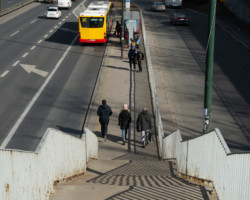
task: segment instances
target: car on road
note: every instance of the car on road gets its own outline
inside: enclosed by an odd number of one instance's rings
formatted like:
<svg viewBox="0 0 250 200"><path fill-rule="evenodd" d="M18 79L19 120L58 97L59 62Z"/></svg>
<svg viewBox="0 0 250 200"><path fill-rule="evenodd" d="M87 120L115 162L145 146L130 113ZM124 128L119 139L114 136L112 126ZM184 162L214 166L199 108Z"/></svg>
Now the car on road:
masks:
<svg viewBox="0 0 250 200"><path fill-rule="evenodd" d="M65 8L70 9L72 5L72 1L70 0L57 0L57 6L60 8Z"/></svg>
<svg viewBox="0 0 250 200"><path fill-rule="evenodd" d="M183 5L182 0L165 0L165 3L166 7L175 8L179 8L177 7L181 8Z"/></svg>
<svg viewBox="0 0 250 200"><path fill-rule="evenodd" d="M187 16L186 14L182 13L173 13L175 14L171 14L170 17L170 22L174 25L180 25L178 24L183 25L189 25L190 21L190 20Z"/></svg>
<svg viewBox="0 0 250 200"><path fill-rule="evenodd" d="M153 4L151 6L151 11L163 11L164 12L166 8L163 2L153 2Z"/></svg>
<svg viewBox="0 0 250 200"><path fill-rule="evenodd" d="M61 12L58 7L48 7L47 11L46 12L46 18L55 18L59 19L61 16Z"/></svg>

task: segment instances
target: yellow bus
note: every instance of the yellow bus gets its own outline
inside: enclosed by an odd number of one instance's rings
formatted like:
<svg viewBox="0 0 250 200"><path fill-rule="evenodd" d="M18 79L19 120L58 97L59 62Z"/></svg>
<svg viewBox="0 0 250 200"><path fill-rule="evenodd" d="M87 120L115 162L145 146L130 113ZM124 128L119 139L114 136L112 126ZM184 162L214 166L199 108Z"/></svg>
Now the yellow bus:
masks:
<svg viewBox="0 0 250 200"><path fill-rule="evenodd" d="M107 1L93 1L95 2L91 2L84 12L80 13L79 20L79 42L82 43L106 43L112 27L113 19L114 16L112 7L113 7L111 2Z"/></svg>

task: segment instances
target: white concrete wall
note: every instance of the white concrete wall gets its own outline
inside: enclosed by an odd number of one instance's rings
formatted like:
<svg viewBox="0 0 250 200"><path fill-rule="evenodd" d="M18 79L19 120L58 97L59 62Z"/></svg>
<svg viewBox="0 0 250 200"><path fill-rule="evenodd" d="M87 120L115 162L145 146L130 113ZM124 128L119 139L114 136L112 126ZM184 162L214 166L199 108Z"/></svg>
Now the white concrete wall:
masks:
<svg viewBox="0 0 250 200"><path fill-rule="evenodd" d="M250 200L250 153L240 154L231 154L231 153L219 130L216 129L210 133L194 139L182 142L181 136L178 130L164 139L163 142L163 151L162 153L163 159L169 159L174 158L177 160L179 172L191 176L206 180L214 181L213 182L215 189L220 200Z"/></svg>
<svg viewBox="0 0 250 200"><path fill-rule="evenodd" d="M53 188L54 181L69 177L86 171L86 161L87 157L86 150L85 141L53 129L48 129L45 134L36 151L37 152L27 152L14 150L2 149L0 151L0 200L44 200L49 199L49 195ZM97 139L90 131L86 137L90 144L97 145ZM98 157L94 155L94 151L92 151L92 157Z"/></svg>

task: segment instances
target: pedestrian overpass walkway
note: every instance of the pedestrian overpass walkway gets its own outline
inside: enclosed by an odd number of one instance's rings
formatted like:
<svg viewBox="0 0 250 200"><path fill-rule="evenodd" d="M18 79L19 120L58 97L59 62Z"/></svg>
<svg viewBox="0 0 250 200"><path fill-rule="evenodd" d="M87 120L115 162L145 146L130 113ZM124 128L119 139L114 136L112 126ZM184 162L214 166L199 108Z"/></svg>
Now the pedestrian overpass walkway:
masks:
<svg viewBox="0 0 250 200"><path fill-rule="evenodd" d="M156 136L154 134L153 141L144 148L141 147L140 138L140 133L136 133L135 126L136 119L143 106L146 106L153 117L153 115L147 69L145 61L142 62L143 72L139 73L133 71L129 71L129 65L127 57L128 49L125 49L123 61L121 58L121 51L119 43L119 38L111 37L111 41L108 45L93 97L89 113L86 122L86 126L98 136L99 147L98 160L91 160L88 164L87 170L85 174L60 183L54 187L55 193L50 195L50 200L77 200L81 199L92 200L115 199L134 200L145 199L173 199L177 200L184 199L217 199L209 195L205 187L193 184L177 177L174 162L166 161L159 161ZM108 128L108 137L106 142L101 138L100 127L96 113L97 109L100 104L102 99L106 99L113 111ZM132 121L128 137L128 142L124 145L122 145L121 131L118 125L118 115L124 103L128 103L132 116ZM155 132L155 127L152 131Z"/></svg>

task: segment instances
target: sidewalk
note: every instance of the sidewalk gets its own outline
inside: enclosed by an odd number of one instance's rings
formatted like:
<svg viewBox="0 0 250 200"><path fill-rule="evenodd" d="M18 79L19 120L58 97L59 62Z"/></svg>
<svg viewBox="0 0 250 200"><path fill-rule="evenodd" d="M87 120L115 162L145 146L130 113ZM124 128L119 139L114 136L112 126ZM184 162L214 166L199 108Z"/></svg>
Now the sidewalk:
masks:
<svg viewBox="0 0 250 200"><path fill-rule="evenodd" d="M154 136L154 142L148 144L145 149L141 147L140 138L140 134L135 131L135 122L138 114L142 109L146 105L152 116L152 108L147 68L145 61L142 62L143 72L139 73L129 70L129 65L127 57L128 49L125 49L123 61L121 58L121 50L118 38L112 36L106 50L102 66L100 71L91 106L86 122L86 126L98 136L99 144L99 159L90 161L85 175L75 178L71 181L60 184L55 187L55 194L50 195L50 200L69 200L89 199L93 200L114 199L150 199L209 199L206 191L204 187L188 183L178 178L174 174L174 164L171 162L158 161L156 138ZM113 111L108 129L108 138L106 143L101 136L98 118L96 113L102 99L106 99L108 105L110 105ZM121 131L118 125L118 115L124 103L128 103L132 116L132 123L130 129L129 141L126 145L122 145ZM143 43L140 50L144 50Z"/></svg>

